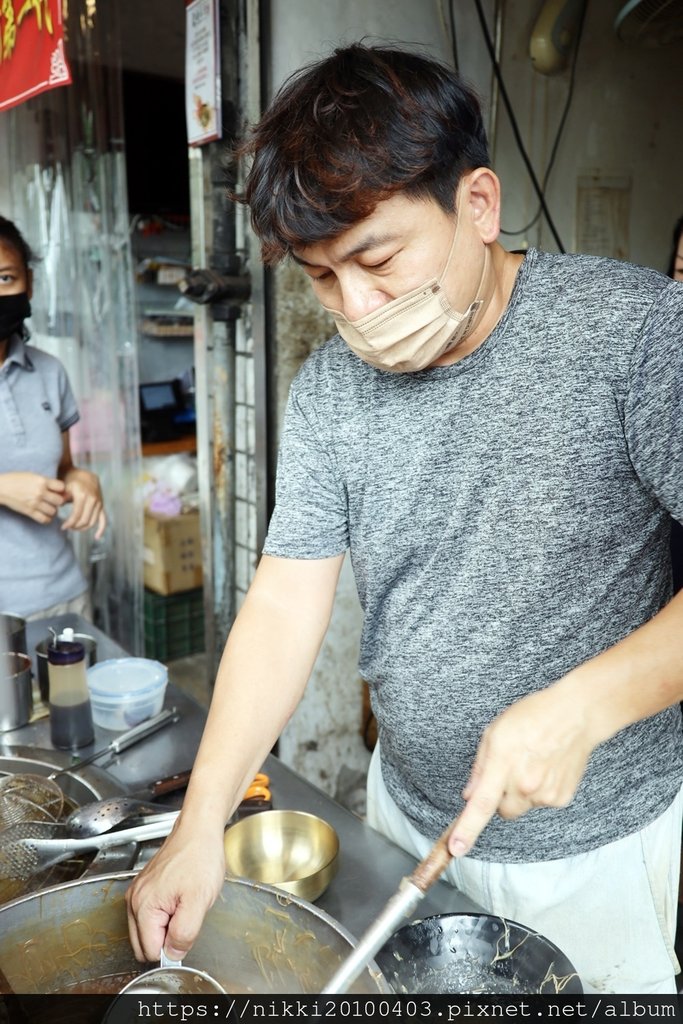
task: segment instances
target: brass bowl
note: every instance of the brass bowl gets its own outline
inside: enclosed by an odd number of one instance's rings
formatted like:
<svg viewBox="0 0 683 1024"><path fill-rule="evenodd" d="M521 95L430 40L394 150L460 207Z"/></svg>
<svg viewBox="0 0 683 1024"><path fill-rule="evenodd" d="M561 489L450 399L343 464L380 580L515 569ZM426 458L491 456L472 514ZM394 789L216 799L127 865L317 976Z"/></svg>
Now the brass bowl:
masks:
<svg viewBox="0 0 683 1024"><path fill-rule="evenodd" d="M338 865L339 841L336 831L324 820L310 813L290 810L268 810L250 816L229 827L225 832L224 841L227 874L269 884L309 901L314 901L325 891L336 872Z"/></svg>

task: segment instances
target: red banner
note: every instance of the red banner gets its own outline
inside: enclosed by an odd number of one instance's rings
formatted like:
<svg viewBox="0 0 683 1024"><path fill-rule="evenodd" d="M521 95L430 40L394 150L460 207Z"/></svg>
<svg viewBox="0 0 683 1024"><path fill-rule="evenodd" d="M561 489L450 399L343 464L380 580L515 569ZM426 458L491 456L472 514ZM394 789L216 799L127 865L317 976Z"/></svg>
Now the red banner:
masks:
<svg viewBox="0 0 683 1024"><path fill-rule="evenodd" d="M44 91L60 86L70 84L72 80L65 54L62 15L62 0L0 0L0 111L13 107Z"/></svg>

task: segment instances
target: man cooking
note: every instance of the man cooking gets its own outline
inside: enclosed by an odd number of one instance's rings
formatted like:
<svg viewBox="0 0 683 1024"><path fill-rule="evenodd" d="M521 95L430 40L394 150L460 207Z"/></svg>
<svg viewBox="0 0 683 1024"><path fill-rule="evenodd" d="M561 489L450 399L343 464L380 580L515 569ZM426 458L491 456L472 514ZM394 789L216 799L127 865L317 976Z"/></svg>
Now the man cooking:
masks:
<svg viewBox="0 0 683 1024"><path fill-rule="evenodd" d="M279 459L276 507L253 584L228 638L203 739L178 825L128 893L131 942L139 959L186 954L223 882L223 826L302 696L329 621L341 564L349 549L364 615L359 668L370 687L379 738L368 776L368 821L420 859L451 820L449 880L486 909L536 929L563 948L588 989L610 992L673 992L677 964L673 949L682 811L681 699L683 695L682 594L671 600L668 517L683 518L683 289L658 273L598 257L506 252L498 242L501 185L492 171L478 101L450 69L409 50L352 45L300 71L284 85L244 146L253 161L244 194L268 264L289 256L302 266L339 332L307 360L291 387Z"/></svg>

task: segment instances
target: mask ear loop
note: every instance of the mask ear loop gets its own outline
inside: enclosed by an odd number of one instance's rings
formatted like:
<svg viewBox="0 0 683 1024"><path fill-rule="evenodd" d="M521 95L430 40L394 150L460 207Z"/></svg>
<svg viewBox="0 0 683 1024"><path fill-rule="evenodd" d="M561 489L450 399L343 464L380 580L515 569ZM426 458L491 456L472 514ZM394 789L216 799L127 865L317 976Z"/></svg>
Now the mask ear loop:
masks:
<svg viewBox="0 0 683 1024"><path fill-rule="evenodd" d="M461 342L472 333L478 324L484 312L488 305L488 301L484 301L482 294L487 276L491 260L490 249L489 245L484 242L484 258L481 275L475 296L465 313L462 316L462 321L467 323L465 331L460 340Z"/></svg>
<svg viewBox="0 0 683 1024"><path fill-rule="evenodd" d="M485 252L481 275L474 298L470 304L464 316L471 315L471 321L467 334L472 332L485 308L482 295L491 260L489 244L484 243ZM463 186L461 182L458 186L455 203L456 211L456 224L447 258L442 271L437 280L440 288L447 272L460 234L462 224L461 215L458 209Z"/></svg>
<svg viewBox="0 0 683 1024"><path fill-rule="evenodd" d="M456 224L453 232L451 244L444 264L442 270L437 279L437 284L441 287L445 276L449 268L456 244L461 232L461 217L458 211L458 196L460 194L462 186L459 184L455 204L455 208Z"/></svg>
<svg viewBox="0 0 683 1024"><path fill-rule="evenodd" d="M439 286L442 286L443 280L449 268L450 264L457 241L460 236L462 224L462 215L460 210L461 198L464 186L462 180L458 184L454 205L455 209L456 223L449 251L443 268L437 280ZM489 245L485 243L485 258L481 276L472 305L479 300L489 266L490 258Z"/></svg>

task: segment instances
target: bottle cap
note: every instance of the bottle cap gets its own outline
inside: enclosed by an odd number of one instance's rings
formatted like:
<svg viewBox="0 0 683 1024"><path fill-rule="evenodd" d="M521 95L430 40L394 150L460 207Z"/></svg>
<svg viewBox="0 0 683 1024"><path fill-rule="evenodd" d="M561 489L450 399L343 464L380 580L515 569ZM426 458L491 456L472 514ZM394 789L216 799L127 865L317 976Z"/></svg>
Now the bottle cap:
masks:
<svg viewBox="0 0 683 1024"><path fill-rule="evenodd" d="M83 644L73 641L58 639L47 647L47 651L48 663L58 665L65 665L74 664L84 659L85 651Z"/></svg>

